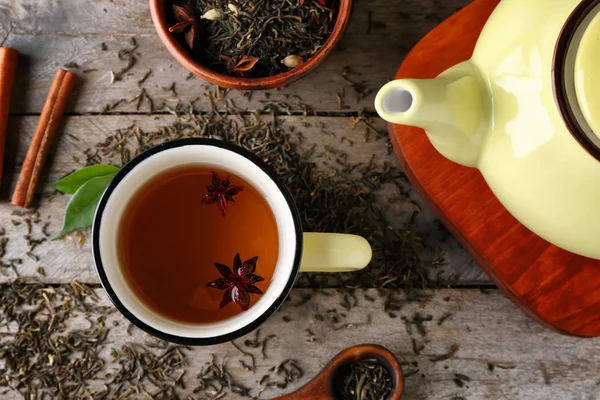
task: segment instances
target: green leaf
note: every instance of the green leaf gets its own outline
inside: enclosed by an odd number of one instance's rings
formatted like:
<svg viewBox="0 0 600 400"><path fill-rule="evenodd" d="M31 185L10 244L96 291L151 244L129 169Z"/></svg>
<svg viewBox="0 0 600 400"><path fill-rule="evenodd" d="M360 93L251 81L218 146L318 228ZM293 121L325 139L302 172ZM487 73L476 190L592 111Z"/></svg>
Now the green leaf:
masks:
<svg viewBox="0 0 600 400"><path fill-rule="evenodd" d="M67 194L73 194L83 185L90 180L97 177L101 177L109 175L114 176L115 173L119 171L119 168L109 165L91 165L93 166L86 167L74 172L66 177L50 185L60 191Z"/></svg>
<svg viewBox="0 0 600 400"><path fill-rule="evenodd" d="M92 225L97 206L104 191L113 178L115 174L92 178L82 185L75 193L67 206L62 230L60 234L53 238L53 240L59 239L67 234L80 229L88 228Z"/></svg>

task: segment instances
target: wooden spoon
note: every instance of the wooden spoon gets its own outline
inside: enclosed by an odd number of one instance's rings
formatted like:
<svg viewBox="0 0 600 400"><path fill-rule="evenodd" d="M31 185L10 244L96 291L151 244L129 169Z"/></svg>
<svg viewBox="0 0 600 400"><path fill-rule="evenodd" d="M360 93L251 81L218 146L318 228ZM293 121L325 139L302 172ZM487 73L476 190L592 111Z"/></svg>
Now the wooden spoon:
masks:
<svg viewBox="0 0 600 400"><path fill-rule="evenodd" d="M344 369L354 363L364 359L373 358L377 359L382 365L388 369L392 377L393 384L393 388L392 392L386 400L396 400L400 399L404 386L404 381L401 367L395 356L389 350L377 345L370 345L369 344L352 347L339 353L323 370L320 374L305 386L293 393L276 398L272 400L336 400L334 389L339 380L344 379Z"/></svg>

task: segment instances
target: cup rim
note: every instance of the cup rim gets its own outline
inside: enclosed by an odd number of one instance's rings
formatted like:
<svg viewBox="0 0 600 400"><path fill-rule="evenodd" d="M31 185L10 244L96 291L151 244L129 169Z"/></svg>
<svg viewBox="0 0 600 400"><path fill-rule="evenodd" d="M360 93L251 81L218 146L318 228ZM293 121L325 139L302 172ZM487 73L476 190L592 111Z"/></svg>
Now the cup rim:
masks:
<svg viewBox="0 0 600 400"><path fill-rule="evenodd" d="M255 330L274 314L281 306L288 296L298 276L303 247L303 233L299 211L291 193L274 169L252 152L240 146L220 140L204 138L185 138L171 141L158 145L138 155L119 170L102 195L95 214L92 229L92 249L94 264L102 285L110 300L123 316L137 327L154 336L177 344L197 346L215 345L231 341L243 336ZM294 223L294 230L296 234L296 246L294 260L289 280L281 293L266 311L247 325L237 330L221 335L203 338L196 338L179 336L161 331L147 324L136 317L121 301L117 295L107 277L100 252L100 230L102 217L109 199L114 191L125 177L138 165L143 161L159 153L184 146L212 146L231 151L251 161L271 178L283 195L290 209Z"/></svg>

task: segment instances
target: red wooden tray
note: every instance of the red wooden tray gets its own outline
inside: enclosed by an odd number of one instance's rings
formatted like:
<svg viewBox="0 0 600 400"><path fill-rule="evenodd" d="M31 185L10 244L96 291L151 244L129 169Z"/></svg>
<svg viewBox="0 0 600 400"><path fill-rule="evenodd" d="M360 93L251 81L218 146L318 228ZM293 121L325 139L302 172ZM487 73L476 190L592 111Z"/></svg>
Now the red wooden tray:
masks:
<svg viewBox="0 0 600 400"><path fill-rule="evenodd" d="M600 261L584 258L560 249L541 239L518 222L497 200L478 171L455 164L441 156L431 145L422 129L390 124L389 131L397 154L405 171L422 197L507 296L526 313L544 325L564 334L583 337L600 337ZM483 27L500 0L476 0L431 31L408 55L397 73L396 78L433 78L448 68L471 57L477 40Z"/></svg>

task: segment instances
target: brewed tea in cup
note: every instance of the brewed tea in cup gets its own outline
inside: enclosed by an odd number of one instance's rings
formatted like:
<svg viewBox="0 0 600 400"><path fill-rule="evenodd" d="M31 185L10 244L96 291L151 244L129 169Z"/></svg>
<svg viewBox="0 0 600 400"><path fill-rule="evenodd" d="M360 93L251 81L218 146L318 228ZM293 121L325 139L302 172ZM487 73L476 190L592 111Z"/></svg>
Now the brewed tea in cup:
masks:
<svg viewBox="0 0 600 400"><path fill-rule="evenodd" d="M172 342L201 345L230 341L255 329L279 308L289 293L299 271L351 271L363 268L371 261L371 248L365 239L354 235L302 233L299 213L288 190L274 171L254 154L238 146L211 139L183 139L161 145L138 156L118 173L105 192L98 207L93 228L94 259L103 286L118 309L139 328Z"/></svg>

